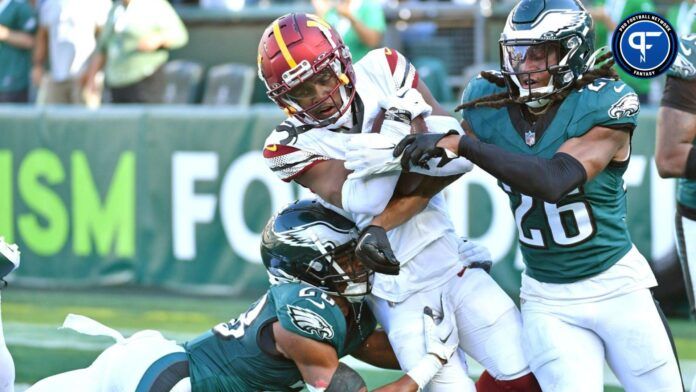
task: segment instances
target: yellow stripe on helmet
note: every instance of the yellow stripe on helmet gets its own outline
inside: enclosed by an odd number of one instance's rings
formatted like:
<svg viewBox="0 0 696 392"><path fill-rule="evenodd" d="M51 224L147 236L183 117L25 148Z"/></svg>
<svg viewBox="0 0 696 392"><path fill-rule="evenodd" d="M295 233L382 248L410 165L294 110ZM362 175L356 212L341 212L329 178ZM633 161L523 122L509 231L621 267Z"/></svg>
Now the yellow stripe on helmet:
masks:
<svg viewBox="0 0 696 392"><path fill-rule="evenodd" d="M274 36L282 54L289 66L293 68L297 66L297 64L291 55L285 43L280 31L279 23L280 22L276 21L273 26Z"/></svg>

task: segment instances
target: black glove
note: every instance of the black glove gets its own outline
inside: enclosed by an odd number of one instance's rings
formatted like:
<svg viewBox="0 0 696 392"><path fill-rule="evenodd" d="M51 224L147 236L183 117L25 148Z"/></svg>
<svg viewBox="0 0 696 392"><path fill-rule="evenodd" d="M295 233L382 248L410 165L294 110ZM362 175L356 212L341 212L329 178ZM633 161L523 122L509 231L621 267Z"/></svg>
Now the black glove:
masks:
<svg viewBox="0 0 696 392"><path fill-rule="evenodd" d="M400 264L394 254L386 234L384 228L374 225L370 225L363 230L356 245L355 252L360 261L367 267L379 273L390 275L398 275Z"/></svg>
<svg viewBox="0 0 696 392"><path fill-rule="evenodd" d="M427 161L432 158L441 157L438 167L442 167L453 159L448 157L444 149L435 145L443 138L450 135L459 135L455 130L451 130L444 134L438 133L412 134L408 135L401 140L393 150L393 156L397 157L403 153L401 160L401 166L404 171L409 171L409 163L415 166L419 166L428 169Z"/></svg>

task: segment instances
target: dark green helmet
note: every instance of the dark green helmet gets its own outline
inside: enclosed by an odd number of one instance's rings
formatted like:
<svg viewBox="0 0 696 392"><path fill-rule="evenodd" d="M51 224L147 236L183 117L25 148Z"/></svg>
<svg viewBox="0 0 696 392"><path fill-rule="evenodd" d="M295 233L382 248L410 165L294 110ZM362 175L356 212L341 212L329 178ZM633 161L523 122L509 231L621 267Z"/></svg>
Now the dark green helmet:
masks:
<svg viewBox="0 0 696 392"><path fill-rule="evenodd" d="M579 0L521 0L510 13L500 39L501 70L512 98L529 97L526 103L532 107L541 107L549 103L548 96L570 87L584 73L594 66L594 28L592 19ZM545 79L546 71L552 76L546 84L534 79Z"/></svg>
<svg viewBox="0 0 696 392"><path fill-rule="evenodd" d="M362 265L356 258L354 250L358 236L358 229L352 221L314 200L301 200L290 204L270 219L263 231L261 243L261 256L272 281L279 282L301 281L321 289L329 294L343 296L354 302L362 300L371 290L371 279L373 272Z"/></svg>

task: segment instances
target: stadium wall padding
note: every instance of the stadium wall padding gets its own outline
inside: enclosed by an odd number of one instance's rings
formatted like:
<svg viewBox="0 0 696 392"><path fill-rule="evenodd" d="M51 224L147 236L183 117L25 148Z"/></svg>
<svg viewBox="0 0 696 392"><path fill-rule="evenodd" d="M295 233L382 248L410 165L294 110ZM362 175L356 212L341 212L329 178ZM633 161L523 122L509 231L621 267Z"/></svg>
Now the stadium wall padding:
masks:
<svg viewBox="0 0 696 392"><path fill-rule="evenodd" d="M24 106L0 106L0 235L19 243L22 254L22 267L9 277L16 284L31 286L83 287L128 284L214 294L255 295L266 289L267 281L258 250L259 234L270 215L290 201L309 194L308 190L281 181L265 166L261 154L265 137L284 116L274 106L258 105L248 109L213 109L201 107L107 107L97 111L62 107L44 109ZM515 227L506 197L491 177L476 168L445 191L457 230L489 247L496 263L492 274L510 293L516 296L521 266ZM629 200L628 220L633 240L649 260L660 261L673 250L672 224L674 207L674 182L660 179L653 164L655 109L643 109L633 140L633 156L625 177Z"/></svg>

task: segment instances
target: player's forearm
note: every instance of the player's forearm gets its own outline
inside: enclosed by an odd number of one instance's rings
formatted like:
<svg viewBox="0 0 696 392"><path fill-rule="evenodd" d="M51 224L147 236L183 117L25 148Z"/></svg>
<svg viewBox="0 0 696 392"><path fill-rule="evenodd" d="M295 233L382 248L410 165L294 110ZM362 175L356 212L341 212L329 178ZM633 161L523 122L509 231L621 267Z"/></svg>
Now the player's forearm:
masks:
<svg viewBox="0 0 696 392"><path fill-rule="evenodd" d="M396 381L373 390L373 392L418 392L419 388L418 384L412 379L408 375L404 375Z"/></svg>
<svg viewBox="0 0 696 392"><path fill-rule="evenodd" d="M0 34L0 41L3 41L12 46L23 49L30 49L34 46L35 42L33 35L26 33L5 28Z"/></svg>
<svg viewBox="0 0 696 392"><path fill-rule="evenodd" d="M427 206L431 198L457 179L459 175L455 176L441 177L424 177L416 190L408 195L395 195L389 202L383 212L378 215L372 220L371 224L379 226L388 231L401 225L420 212Z"/></svg>
<svg viewBox="0 0 696 392"><path fill-rule="evenodd" d="M379 226L383 228L387 231L391 230L401 225L420 212L428 205L429 198L422 195L396 195L388 203L385 209L371 221L371 225Z"/></svg>
<svg viewBox="0 0 696 392"><path fill-rule="evenodd" d="M46 28L43 27L38 30L32 59L34 66L39 66L43 67L45 63L47 54L47 50L48 34Z"/></svg>
<svg viewBox="0 0 696 392"><path fill-rule="evenodd" d="M569 154L563 153L557 153L550 159L510 152L497 146L485 143L463 136L458 142L458 155L465 157L492 175L516 190L526 195L541 199L547 202L555 203L561 199L569 192L587 180L587 172L581 163Z"/></svg>

